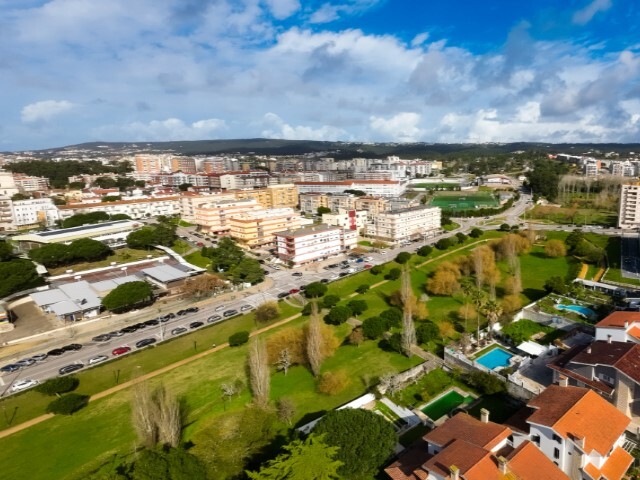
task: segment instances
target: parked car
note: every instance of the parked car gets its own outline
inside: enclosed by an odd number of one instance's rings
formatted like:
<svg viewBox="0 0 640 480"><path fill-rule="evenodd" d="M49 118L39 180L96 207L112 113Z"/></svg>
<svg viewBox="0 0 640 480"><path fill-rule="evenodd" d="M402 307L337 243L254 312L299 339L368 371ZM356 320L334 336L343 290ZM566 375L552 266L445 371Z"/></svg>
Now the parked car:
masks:
<svg viewBox="0 0 640 480"><path fill-rule="evenodd" d="M342 273L341 274L337 274L333 275L328 279L330 280L336 280L340 278L340 276L343 276Z"/></svg>
<svg viewBox="0 0 640 480"><path fill-rule="evenodd" d="M382 249L379 253L382 255L386 255L387 253L387 251L383 250Z"/></svg>
<svg viewBox="0 0 640 480"><path fill-rule="evenodd" d="M356 261L356 263L363 263L364 261L364 259L362 258L358 258Z"/></svg>
<svg viewBox="0 0 640 480"><path fill-rule="evenodd" d="M183 316L188 313L187 312L186 309L182 309L180 310L175 314L178 316Z"/></svg>
<svg viewBox="0 0 640 480"><path fill-rule="evenodd" d="M111 335L109 334L101 334L92 338L92 341L97 342L105 342L111 339Z"/></svg>
<svg viewBox="0 0 640 480"><path fill-rule="evenodd" d="M215 308L215 311L220 311L225 309L227 307L224 305L220 305Z"/></svg>
<svg viewBox="0 0 640 480"><path fill-rule="evenodd" d="M135 344L136 348L142 348L149 345L153 344L157 342L157 338L146 338L141 340L140 340Z"/></svg>
<svg viewBox="0 0 640 480"><path fill-rule="evenodd" d="M88 364L90 365L94 365L105 361L108 360L109 357L106 355L100 355L93 357L88 360Z"/></svg>
<svg viewBox="0 0 640 480"><path fill-rule="evenodd" d="M199 311L199 307L190 307L184 310L186 311L184 312L189 313L197 313Z"/></svg>
<svg viewBox="0 0 640 480"><path fill-rule="evenodd" d="M365 257L364 260L368 262L373 261L373 257L369 256Z"/></svg>
<svg viewBox="0 0 640 480"><path fill-rule="evenodd" d="M373 267L373 265L369 264L365 264L364 267L364 269L369 269Z"/></svg>
<svg viewBox="0 0 640 480"><path fill-rule="evenodd" d="M189 327L191 329L195 329L200 327L204 325L204 323L200 321L190 322Z"/></svg>
<svg viewBox="0 0 640 480"><path fill-rule="evenodd" d="M244 305L240 307L240 311L248 311L252 309L253 307L250 305Z"/></svg>
<svg viewBox="0 0 640 480"><path fill-rule="evenodd" d="M136 327L137 330L140 330L146 328L146 326L143 322L132 325L132 326Z"/></svg>
<svg viewBox="0 0 640 480"><path fill-rule="evenodd" d="M345 277L349 275L349 273L347 272L341 272L339 275L339 277Z"/></svg>
<svg viewBox="0 0 640 480"><path fill-rule="evenodd" d="M330 280L325 278L321 279L320 282L324 284L329 283Z"/></svg>
<svg viewBox="0 0 640 480"><path fill-rule="evenodd" d="M37 380L29 379L23 379L16 382L11 386L11 390L12 392L16 392L24 390L32 387L37 385L39 383Z"/></svg>
<svg viewBox="0 0 640 480"><path fill-rule="evenodd" d="M83 368L85 364L79 363L75 363L68 365L64 366L59 369L59 374L62 375L68 374Z"/></svg>
<svg viewBox="0 0 640 480"><path fill-rule="evenodd" d="M120 337L124 335L124 332L121 330L117 331L110 332L107 334L111 337Z"/></svg>
<svg viewBox="0 0 640 480"><path fill-rule="evenodd" d="M2 367L0 367L0 371L3 372L8 373L12 373L16 371L20 370L21 366L16 364L9 364Z"/></svg>
<svg viewBox="0 0 640 480"><path fill-rule="evenodd" d="M117 356L122 355L131 351L131 348L127 346L123 346L117 348L112 351L112 355Z"/></svg>
<svg viewBox="0 0 640 480"><path fill-rule="evenodd" d="M225 317L231 317L238 314L238 311L234 309L232 309L224 312L223 315Z"/></svg>
<svg viewBox="0 0 640 480"><path fill-rule="evenodd" d="M219 321L223 319L222 318L220 315L213 315L207 318L207 323L214 323Z"/></svg>
<svg viewBox="0 0 640 480"><path fill-rule="evenodd" d="M171 330L171 332L172 335L178 335L184 333L188 331L188 329L184 327L178 327Z"/></svg>
<svg viewBox="0 0 640 480"><path fill-rule="evenodd" d="M289 294L292 295L299 293L301 291L298 289L294 289L296 288L289 290Z"/></svg>
<svg viewBox="0 0 640 480"><path fill-rule="evenodd" d="M38 362L45 361L48 356L49 355L42 353L44 354L37 354L32 356L31 358Z"/></svg>
<svg viewBox="0 0 640 480"><path fill-rule="evenodd" d="M298 288L302 291L305 291L307 287L307 285L302 285Z"/></svg>
<svg viewBox="0 0 640 480"><path fill-rule="evenodd" d="M74 343L61 347L61 349L65 351L77 351L83 348L81 344Z"/></svg>
<svg viewBox="0 0 640 480"><path fill-rule="evenodd" d="M48 352L47 353L48 356L58 356L62 355L67 352L66 351L60 348L55 348L57 349L53 349Z"/></svg>
<svg viewBox="0 0 640 480"><path fill-rule="evenodd" d="M144 325L147 326L155 326L159 325L159 319L155 318L156 319L151 319L144 322Z"/></svg>
<svg viewBox="0 0 640 480"><path fill-rule="evenodd" d="M291 294L288 292L282 292L277 295L277 298L281 298L280 299L288 297Z"/></svg>
<svg viewBox="0 0 640 480"><path fill-rule="evenodd" d="M26 358L28 359L23 359L16 362L16 365L18 365L21 367L28 367L36 363L36 360L35 360L31 358Z"/></svg>
<svg viewBox="0 0 640 480"><path fill-rule="evenodd" d="M291 274L293 275L291 276L296 277L301 277L304 275L300 272L295 272Z"/></svg>

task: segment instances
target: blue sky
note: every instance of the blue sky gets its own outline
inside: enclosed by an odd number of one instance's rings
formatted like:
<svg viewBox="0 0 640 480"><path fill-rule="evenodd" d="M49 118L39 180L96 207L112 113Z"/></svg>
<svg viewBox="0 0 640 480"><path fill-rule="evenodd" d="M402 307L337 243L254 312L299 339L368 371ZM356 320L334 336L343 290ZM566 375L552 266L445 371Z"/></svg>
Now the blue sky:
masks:
<svg viewBox="0 0 640 480"><path fill-rule="evenodd" d="M359 141L492 142L536 141L551 142L636 142L640 140L640 10L635 0L539 0L526 2L507 0L155 0L0 0L0 150L37 149L91 141L150 141L261 137L299 139Z"/></svg>

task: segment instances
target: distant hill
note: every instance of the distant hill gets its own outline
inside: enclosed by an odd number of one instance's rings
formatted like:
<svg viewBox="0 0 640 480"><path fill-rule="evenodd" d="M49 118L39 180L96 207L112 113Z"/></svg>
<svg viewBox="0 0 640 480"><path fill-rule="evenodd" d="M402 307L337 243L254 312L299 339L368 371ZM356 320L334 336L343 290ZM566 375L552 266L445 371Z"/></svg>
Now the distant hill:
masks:
<svg viewBox="0 0 640 480"><path fill-rule="evenodd" d="M396 155L408 158L424 157L429 158L459 154L464 155L490 155L518 151L535 150L553 153L561 152L577 154L583 154L596 151L600 153L616 152L622 155L640 151L640 144L558 144L521 142L517 143L455 144L431 143L368 143L265 139L250 139L209 140L156 142L93 142L29 152L40 158L52 156L70 156L72 152L81 150L86 154L92 154L96 156L139 153L155 153L170 152L187 155L208 155L225 154L286 155L323 154L336 158L371 157L384 157L390 155Z"/></svg>

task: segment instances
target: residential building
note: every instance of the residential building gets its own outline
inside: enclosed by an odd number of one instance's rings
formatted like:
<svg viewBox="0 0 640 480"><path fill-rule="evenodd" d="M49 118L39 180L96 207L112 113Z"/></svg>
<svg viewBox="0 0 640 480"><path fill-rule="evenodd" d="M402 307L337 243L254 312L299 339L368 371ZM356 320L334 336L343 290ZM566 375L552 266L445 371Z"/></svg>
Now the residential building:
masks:
<svg viewBox="0 0 640 480"><path fill-rule="evenodd" d="M170 167L172 155L168 154L136 154L134 160L134 164L135 172L140 173L161 173L170 171Z"/></svg>
<svg viewBox="0 0 640 480"><path fill-rule="evenodd" d="M573 347L553 360L548 366L553 370L554 381L558 383L565 382L570 385L590 388L598 393L633 421L635 425L640 425L640 344L611 341L596 341L591 344Z"/></svg>
<svg viewBox="0 0 640 480"><path fill-rule="evenodd" d="M134 219L152 218L160 215L169 216L178 215L180 212L180 196L169 196L169 197L122 200L110 202L104 202L88 204L80 203L74 203L58 207L60 219L65 219L79 213L104 212L110 215L120 214L124 214Z"/></svg>
<svg viewBox="0 0 640 480"><path fill-rule="evenodd" d="M295 208L298 206L299 200L297 188L292 184L276 184L274 185L269 185L265 188L233 191L235 198L240 199L253 198L264 208L282 208L286 207Z"/></svg>
<svg viewBox="0 0 640 480"><path fill-rule="evenodd" d="M23 192L45 191L50 189L49 179L44 177L30 176L18 173L14 173L13 175L15 183L19 190Z"/></svg>
<svg viewBox="0 0 640 480"><path fill-rule="evenodd" d="M584 160L583 168L583 172L585 176L590 177L597 177L600 171L601 165L600 161L592 158L588 158Z"/></svg>
<svg viewBox="0 0 640 480"><path fill-rule="evenodd" d="M187 174L196 174L196 163L194 159L190 157L184 156L176 156L171 159L171 172L181 172Z"/></svg>
<svg viewBox="0 0 640 480"><path fill-rule="evenodd" d="M260 170L255 171L246 171L226 172L219 174L209 174L209 187L228 190L261 188L265 188L270 185L278 183L278 178L269 174L270 173Z"/></svg>
<svg viewBox="0 0 640 480"><path fill-rule="evenodd" d="M214 201L195 207L195 222L202 231L215 234L228 233L230 229L230 225L229 221L232 216L253 210L260 210L261 208L257 201L253 199L243 199L239 200L228 200Z"/></svg>
<svg viewBox="0 0 640 480"><path fill-rule="evenodd" d="M631 342L640 343L640 312L614 311L595 325L595 340L619 342Z"/></svg>
<svg viewBox="0 0 640 480"><path fill-rule="evenodd" d="M20 192L16 184L12 173L8 171L0 170L0 195L5 196L10 198L16 194Z"/></svg>
<svg viewBox="0 0 640 480"><path fill-rule="evenodd" d="M383 212L373 216L373 223L367 224L366 231L366 235L373 238L384 241L393 243L417 239L421 239L434 236L441 230L441 211L439 207L418 206L399 210Z"/></svg>
<svg viewBox="0 0 640 480"><path fill-rule="evenodd" d="M489 421L489 412L483 409L479 420L465 413L458 413L444 423L427 434L400 456L398 460L385 469L385 473L393 480L498 480L503 479L534 480L569 480L568 476L564 473L531 442L524 441L517 448L513 448L510 439L513 432L507 427Z"/></svg>
<svg viewBox="0 0 640 480"><path fill-rule="evenodd" d="M357 197L354 201L354 208L357 210L363 210L367 211L368 219L371 222L376 215L391 209L389 206L389 199L383 197L367 196Z"/></svg>
<svg viewBox="0 0 640 480"><path fill-rule="evenodd" d="M567 475L573 480L621 480L633 461L633 457L623 448L625 441L625 431L631 420L593 391L586 388L560 385L551 385L539 395L528 402L527 406L506 423L514 430L512 443L515 448L528 441L534 444Z"/></svg>
<svg viewBox="0 0 640 480"><path fill-rule="evenodd" d="M324 194L322 193L306 193L299 196L300 209L302 212L316 214L319 207L329 208L332 212L336 212L340 209L351 210L355 209L356 201L358 197L353 194L345 193Z"/></svg>
<svg viewBox="0 0 640 480"><path fill-rule="evenodd" d="M298 229L301 225L301 216L291 208L277 208L275 209L266 209L252 210L230 216L228 223L230 228L229 235L238 241L239 244L251 248L272 245L275 240L274 233L288 229Z"/></svg>
<svg viewBox="0 0 640 480"><path fill-rule="evenodd" d="M349 210L340 208L337 213L322 214L322 223L327 225L338 226L344 229L355 230L359 232L366 227L367 219L367 212L365 211Z"/></svg>
<svg viewBox="0 0 640 480"><path fill-rule="evenodd" d="M50 226L55 224L59 217L59 211L57 207L50 198L39 198L37 199L30 199L14 201L12 205L13 219L13 223L16 228L34 227L43 226Z"/></svg>
<svg viewBox="0 0 640 480"><path fill-rule="evenodd" d="M12 201L10 197L2 195L0 195L0 231L11 230L13 229L13 220Z"/></svg>
<svg viewBox="0 0 640 480"><path fill-rule="evenodd" d="M640 227L640 183L621 185L620 202L618 221L618 227L624 229L632 229Z"/></svg>
<svg viewBox="0 0 640 480"><path fill-rule="evenodd" d="M513 187L513 179L508 176L500 174L489 174L491 175L486 175L479 178L479 185L496 188Z"/></svg>
<svg viewBox="0 0 640 480"><path fill-rule="evenodd" d="M325 225L317 226L279 232L275 233L278 258L292 266L297 266L325 259L353 248L357 245L357 239L358 235L356 231Z"/></svg>
<svg viewBox="0 0 640 480"><path fill-rule="evenodd" d="M182 192L180 196L180 216L182 220L191 223L195 223L196 217L195 219L196 208L206 204L218 201L233 200L237 197L232 192L199 194L192 192Z"/></svg>
<svg viewBox="0 0 640 480"><path fill-rule="evenodd" d="M402 195L406 189L407 182L403 180L342 180L344 181L322 182L295 182L300 194L313 192L318 193L342 193L346 190L356 190L364 192L366 195L390 197L394 197Z"/></svg>

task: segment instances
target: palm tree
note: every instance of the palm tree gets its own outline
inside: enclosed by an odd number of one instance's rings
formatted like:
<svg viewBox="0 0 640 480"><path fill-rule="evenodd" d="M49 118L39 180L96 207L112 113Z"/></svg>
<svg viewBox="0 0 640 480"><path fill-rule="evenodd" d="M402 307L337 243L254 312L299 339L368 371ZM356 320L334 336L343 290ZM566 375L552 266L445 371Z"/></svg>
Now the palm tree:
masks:
<svg viewBox="0 0 640 480"><path fill-rule="evenodd" d="M480 311L487 301L486 293L482 289L473 288L471 292L471 300L476 308L477 326L477 338L478 346L480 346Z"/></svg>
<svg viewBox="0 0 640 480"><path fill-rule="evenodd" d="M495 300L489 300L484 306L484 313L488 320L489 326L489 334L492 335L493 330L493 326L497 323L499 318L503 314L503 309L501 305Z"/></svg>

